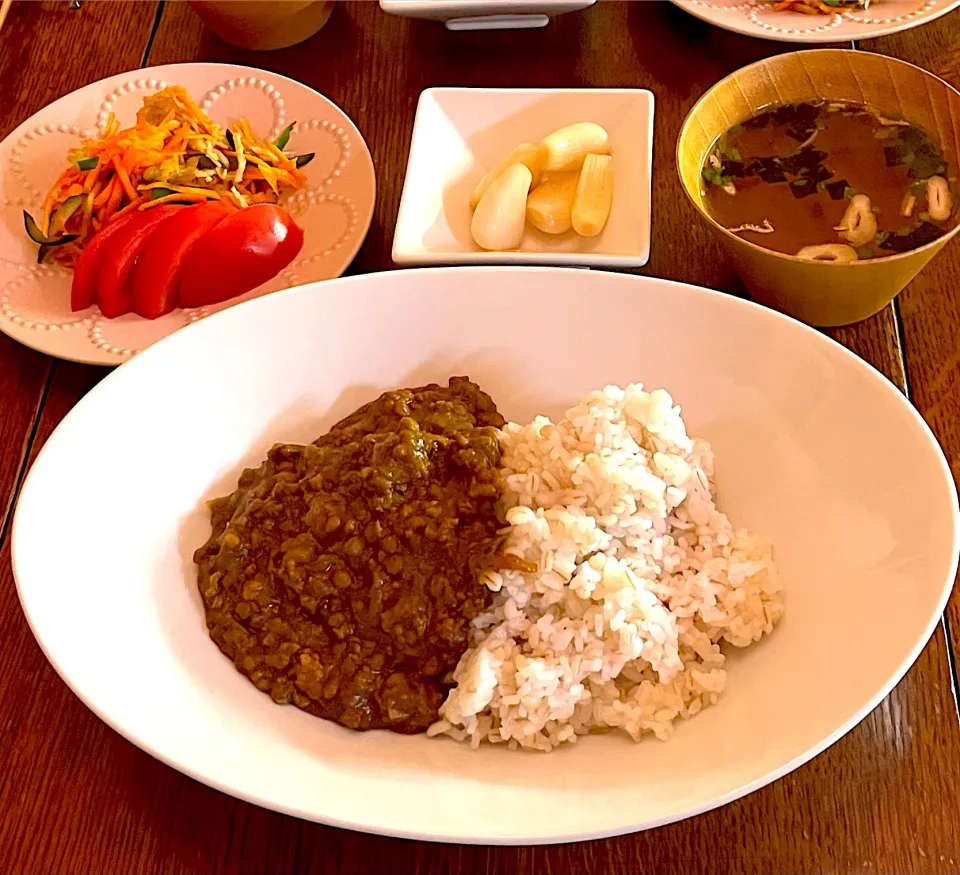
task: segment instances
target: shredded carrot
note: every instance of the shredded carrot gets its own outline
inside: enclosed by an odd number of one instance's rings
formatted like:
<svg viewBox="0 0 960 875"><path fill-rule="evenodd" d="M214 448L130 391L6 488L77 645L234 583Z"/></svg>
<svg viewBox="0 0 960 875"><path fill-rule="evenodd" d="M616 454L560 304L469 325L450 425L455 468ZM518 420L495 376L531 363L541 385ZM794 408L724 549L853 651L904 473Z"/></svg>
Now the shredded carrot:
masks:
<svg viewBox="0 0 960 875"><path fill-rule="evenodd" d="M266 151L273 155L281 167L285 167L288 165L293 166L294 164L274 142L268 141L265 145Z"/></svg>
<svg viewBox="0 0 960 875"><path fill-rule="evenodd" d="M193 203L197 203L205 201L211 198L206 194L187 194L178 192L173 194L164 196L153 200L149 200L139 206L139 210L146 210L158 205L166 203L183 202L187 201Z"/></svg>
<svg viewBox="0 0 960 875"><path fill-rule="evenodd" d="M118 184L115 176L111 176L94 200L93 206L94 210L99 210L111 197L114 187Z"/></svg>
<svg viewBox="0 0 960 875"><path fill-rule="evenodd" d="M171 138L164 144L163 151L165 153L173 153L182 151L185 145L185 132L181 129L176 131L175 131Z"/></svg>
<svg viewBox="0 0 960 875"><path fill-rule="evenodd" d="M256 138L253 134L246 119L239 119L237 124L244 136L246 142L255 142Z"/></svg>
<svg viewBox="0 0 960 875"><path fill-rule="evenodd" d="M98 180L93 186L88 194L90 195L91 201L91 208L96 201L102 189L106 186Z"/></svg>
<svg viewBox="0 0 960 875"><path fill-rule="evenodd" d="M111 220L132 211L137 210L144 204L150 201L149 195L144 195L129 203L115 213L111 218Z"/></svg>
<svg viewBox="0 0 960 875"><path fill-rule="evenodd" d="M157 188L169 188L172 192L188 195L196 195L201 197L218 199L221 197L221 193L211 189L200 188L195 186L184 186L175 184L163 183L158 183L140 187L145 191L150 191Z"/></svg>
<svg viewBox="0 0 960 875"><path fill-rule="evenodd" d="M137 195L136 191L131 182L126 170L123 166L123 163L114 156L111 160L124 191L130 200L136 199Z"/></svg>
<svg viewBox="0 0 960 875"><path fill-rule="evenodd" d="M125 193L125 187L121 184L115 184L113 188L113 192L103 208L103 215L107 221L119 208Z"/></svg>
<svg viewBox="0 0 960 875"><path fill-rule="evenodd" d="M778 0L773 7L776 11L789 11L809 15L835 15L858 9L867 9L872 0L846 0L838 5L831 6L821 0Z"/></svg>
<svg viewBox="0 0 960 875"><path fill-rule="evenodd" d="M169 89L176 94L174 99L182 105L194 119L198 122L198 126L210 133L214 133L216 129L213 123L194 101L190 97L184 89L175 87L176 91Z"/></svg>
<svg viewBox="0 0 960 875"><path fill-rule="evenodd" d="M92 218L93 202L93 197L92 193L88 193L83 206L82 218L81 222L80 233L81 238L85 238L89 230Z"/></svg>
<svg viewBox="0 0 960 875"><path fill-rule="evenodd" d="M283 196L305 184L307 177L296 165L297 155L284 152L272 140L258 138L245 118L231 121L232 139L228 139L226 130L212 121L182 87L175 84L145 98L133 125L122 129L118 120L110 113L97 138L87 140L68 153L68 163L46 194L38 224L46 234L58 208L71 196L86 194L83 209L69 218L70 232L80 234L76 241L56 247L54 258L69 265L93 236L116 216L165 203L189 203L218 199L241 208L253 203L279 203ZM153 199L152 189L169 189L171 193ZM821 0L788 0L792 3L817 3ZM96 159L88 170L79 169L92 159Z"/></svg>
<svg viewBox="0 0 960 875"><path fill-rule="evenodd" d="M101 164L98 162L97 166L87 173L83 185L83 190L86 192L90 192L93 190L99 179L101 168Z"/></svg>

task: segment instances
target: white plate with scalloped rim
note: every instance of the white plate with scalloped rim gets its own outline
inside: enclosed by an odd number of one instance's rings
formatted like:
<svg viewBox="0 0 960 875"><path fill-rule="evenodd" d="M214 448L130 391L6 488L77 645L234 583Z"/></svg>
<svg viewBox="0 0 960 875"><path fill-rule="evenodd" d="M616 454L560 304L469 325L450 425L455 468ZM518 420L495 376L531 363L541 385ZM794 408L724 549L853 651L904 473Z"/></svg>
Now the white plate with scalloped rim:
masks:
<svg viewBox="0 0 960 875"><path fill-rule="evenodd" d="M102 365L118 365L160 339L214 311L286 287L341 276L358 251L372 219L376 193L375 171L369 151L356 125L330 100L303 84L271 72L243 66L207 63L170 64L119 74L85 86L53 102L24 122L0 144L0 331L30 347L60 358ZM70 310L69 296L71 272L61 267L36 264L36 246L24 234L22 211L39 212L47 190L66 163L66 153L84 137L96 135L112 110L122 125L132 124L145 94L172 84L183 85L218 124L245 116L255 132L275 137L290 121L296 121L289 148L317 154L305 169L308 184L284 203L304 230L304 245L296 260L275 278L241 297L211 308L179 309L153 322L132 314L113 320L103 319L96 307L76 314Z"/></svg>
<svg viewBox="0 0 960 875"><path fill-rule="evenodd" d="M774 9L774 0L670 0L678 7L715 26L744 35L779 41L803 43L828 43L877 38L910 29L934 20L960 6L960 0L877 0L865 11L832 15L814 16Z"/></svg>
<svg viewBox="0 0 960 875"><path fill-rule="evenodd" d="M24 611L49 661L87 706L130 741L190 776L241 798L300 817L385 834L453 841L520 843L587 839L655 826L727 803L799 767L865 718L910 667L936 626L957 572L960 514L951 470L927 425L893 384L842 346L797 321L738 298L667 281L603 271L525 267L473 267L388 271L284 291L216 315L172 336L110 375L80 402L51 436L25 481L12 529L13 566ZM786 593L786 616L769 638L728 659L729 682L719 703L680 725L668 743L601 734L547 755L378 731L357 733L273 701L255 688L209 640L191 556L210 534L206 499L231 492L243 467L259 464L274 441L308 442L385 389L443 380L466 373L490 393L504 415L516 421L560 414L593 387L635 381L670 389L691 432L713 442L720 504L736 523L771 538Z"/></svg>

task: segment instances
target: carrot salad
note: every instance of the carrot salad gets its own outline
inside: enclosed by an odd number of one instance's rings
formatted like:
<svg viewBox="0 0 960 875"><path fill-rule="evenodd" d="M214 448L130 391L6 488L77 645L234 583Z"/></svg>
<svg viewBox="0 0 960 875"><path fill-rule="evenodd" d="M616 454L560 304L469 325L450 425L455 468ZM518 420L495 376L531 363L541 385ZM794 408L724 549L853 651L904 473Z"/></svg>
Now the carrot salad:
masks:
<svg viewBox="0 0 960 875"><path fill-rule="evenodd" d="M775 0L775 9L779 11L792 11L810 15L835 14L846 11L863 10L868 8L873 0Z"/></svg>
<svg viewBox="0 0 960 875"><path fill-rule="evenodd" d="M277 203L283 194L301 187L307 179L301 169L314 157L312 153L296 155L285 151L294 124L289 125L273 142L256 136L244 118L225 128L213 123L181 86L173 85L145 99L133 126L123 129L111 114L102 137L88 140L68 154L69 164L46 195L39 222L26 215L28 233L40 246L39 261L50 257L70 266L96 232L115 217L132 210L147 210L164 203L187 203L229 198L239 208L258 203Z"/></svg>

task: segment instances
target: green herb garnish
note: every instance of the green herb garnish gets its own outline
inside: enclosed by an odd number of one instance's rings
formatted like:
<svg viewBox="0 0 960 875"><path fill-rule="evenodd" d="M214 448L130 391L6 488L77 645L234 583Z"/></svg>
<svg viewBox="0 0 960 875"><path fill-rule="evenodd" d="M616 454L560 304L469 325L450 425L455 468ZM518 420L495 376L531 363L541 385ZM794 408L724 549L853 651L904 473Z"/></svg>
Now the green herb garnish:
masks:
<svg viewBox="0 0 960 875"><path fill-rule="evenodd" d="M150 199L155 200L178 193L175 190L164 187L156 187L150 190Z"/></svg>
<svg viewBox="0 0 960 875"><path fill-rule="evenodd" d="M844 199L849 200L853 198L856 194L856 190L849 186L844 187L843 195Z"/></svg>
<svg viewBox="0 0 960 875"><path fill-rule="evenodd" d="M862 246L857 249L858 256L862 259L868 259L873 257L874 253L873 249L866 246Z"/></svg>
<svg viewBox="0 0 960 875"><path fill-rule="evenodd" d="M723 185L721 172L716 168L707 166L703 168L702 173L703 177L709 184L719 186Z"/></svg>
<svg viewBox="0 0 960 875"><path fill-rule="evenodd" d="M82 158L77 160L76 163L77 168L82 171L88 171L96 168L99 163L99 156L94 156L92 157Z"/></svg>
<svg viewBox="0 0 960 875"><path fill-rule="evenodd" d="M30 239L36 243L49 245L55 243L55 239L43 233L31 215L24 211L23 215L25 230Z"/></svg>
<svg viewBox="0 0 960 875"><path fill-rule="evenodd" d="M85 203L87 199L87 194L79 194L67 198L54 212L51 222L52 226L57 230L64 230L67 222Z"/></svg>
<svg viewBox="0 0 960 875"><path fill-rule="evenodd" d="M718 143L717 148L718 152L724 157L732 161L738 162L742 162L742 155L739 149L729 144L725 138L722 138Z"/></svg>
<svg viewBox="0 0 960 875"><path fill-rule="evenodd" d="M298 169L303 167L310 163L315 158L315 153L305 153L297 156L295 159L295 165Z"/></svg>
<svg viewBox="0 0 960 875"><path fill-rule="evenodd" d="M57 237L51 237L43 233L30 214L23 210L24 225L27 233L31 240L40 245L37 263L43 263L48 253L57 246L65 244L77 239L79 235L73 234L62 235Z"/></svg>
<svg viewBox="0 0 960 875"><path fill-rule="evenodd" d="M725 175L718 168L708 166L703 168L702 173L703 177L709 184L722 187L732 184L733 178L729 175Z"/></svg>
<svg viewBox="0 0 960 875"><path fill-rule="evenodd" d="M289 141L291 132L296 123L296 120L285 127L280 133L275 142L278 149L283 150Z"/></svg>
<svg viewBox="0 0 960 875"><path fill-rule="evenodd" d="M943 174L946 170L946 165L942 158L939 154L931 154L925 150L918 154L911 152L906 161L909 166L909 174L913 179L926 180L933 176Z"/></svg>

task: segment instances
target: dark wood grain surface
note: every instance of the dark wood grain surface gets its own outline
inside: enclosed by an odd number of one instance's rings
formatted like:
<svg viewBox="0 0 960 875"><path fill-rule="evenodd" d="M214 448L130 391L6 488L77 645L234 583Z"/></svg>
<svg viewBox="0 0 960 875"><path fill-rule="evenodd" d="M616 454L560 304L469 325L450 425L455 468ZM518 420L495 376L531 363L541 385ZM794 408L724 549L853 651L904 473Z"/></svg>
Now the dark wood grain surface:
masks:
<svg viewBox="0 0 960 875"><path fill-rule="evenodd" d="M899 298L898 303L902 325L904 354L909 364L910 397L939 439L949 459L955 479L960 479L960 277L958 273L960 255L955 245L926 269ZM871 50L887 53L935 72L954 86L960 89L960 22L955 12L922 29L885 38L870 45ZM947 614L955 653L960 649L960 595L955 589Z"/></svg>
<svg viewBox="0 0 960 875"><path fill-rule="evenodd" d="M860 726L814 761L770 786L720 810L658 830L604 841L543 848L460 847L376 838L298 821L237 801L185 778L128 744L91 714L60 681L34 642L17 603L5 533L0 558L0 871L459 873L766 872L960 872L960 734L951 651L941 628L899 686ZM651 262L642 272L741 293L740 285L678 188L673 163L674 141L685 113L708 85L746 63L790 47L719 32L661 2L608 3L555 19L544 31L448 34L441 26L383 15L375 2L339 3L327 28L303 45L265 55L236 50L207 33L185 5L167 1L147 53L157 6L152 3L86 3L74 14L62 3L16 3L0 39L0 81L19 83L10 93L0 90L0 133L6 133L45 102L88 81L137 65L199 60L245 63L293 76L327 94L355 120L370 146L379 178L375 221L351 272L387 269L416 101L421 90L434 85L650 87L657 97L654 188L654 235ZM831 333L910 393L960 472L960 316L956 286L960 271L960 246L950 246L891 308L861 324ZM103 373L99 369L56 363L0 338L0 507L6 507L27 463L61 419ZM960 17L956 13L927 28L868 46L931 68L960 85ZM63 61L53 66L40 62L59 51Z"/></svg>
<svg viewBox="0 0 960 875"><path fill-rule="evenodd" d="M0 37L0 138L5 137L12 129L48 103L89 82L140 65L154 22L157 4L144 1L128 8L113 4L100 4L86 11L84 19L70 13L66 3L14 3ZM0 337L0 517L0 536L6 531L17 481L21 473L50 372L51 360L16 343L4 335Z"/></svg>

